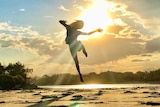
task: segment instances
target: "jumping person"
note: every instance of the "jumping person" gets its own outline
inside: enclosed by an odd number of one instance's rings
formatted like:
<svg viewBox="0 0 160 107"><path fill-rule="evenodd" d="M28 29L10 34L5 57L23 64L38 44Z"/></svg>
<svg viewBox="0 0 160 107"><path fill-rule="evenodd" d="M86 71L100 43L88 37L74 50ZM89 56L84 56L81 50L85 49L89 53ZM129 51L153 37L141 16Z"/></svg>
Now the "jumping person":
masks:
<svg viewBox="0 0 160 107"><path fill-rule="evenodd" d="M88 33L82 32L78 30L81 29L82 29L84 24L84 22L80 20L78 20L70 24L71 25L66 24L66 21L62 20L58 21L65 27L67 31L67 35L65 41L67 45L68 43L70 50L71 54L73 58L78 72L80 77L81 82L85 82L84 81L81 74L80 70L79 63L78 59L77 54L78 51L82 51L85 56L87 57L88 55L84 46L81 41L77 40L78 36L81 35L89 35L96 32L101 32L101 29L97 29Z"/></svg>

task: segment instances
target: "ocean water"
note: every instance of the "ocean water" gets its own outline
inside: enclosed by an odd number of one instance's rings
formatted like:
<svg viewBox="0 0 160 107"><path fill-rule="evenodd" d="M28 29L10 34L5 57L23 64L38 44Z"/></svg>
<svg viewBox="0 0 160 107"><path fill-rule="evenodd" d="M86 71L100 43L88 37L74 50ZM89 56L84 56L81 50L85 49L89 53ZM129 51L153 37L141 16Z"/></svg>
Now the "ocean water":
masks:
<svg viewBox="0 0 160 107"><path fill-rule="evenodd" d="M43 86L39 86L39 88L56 89L91 89L106 88L127 88L142 87L160 87L160 84L82 84L80 85L55 85Z"/></svg>

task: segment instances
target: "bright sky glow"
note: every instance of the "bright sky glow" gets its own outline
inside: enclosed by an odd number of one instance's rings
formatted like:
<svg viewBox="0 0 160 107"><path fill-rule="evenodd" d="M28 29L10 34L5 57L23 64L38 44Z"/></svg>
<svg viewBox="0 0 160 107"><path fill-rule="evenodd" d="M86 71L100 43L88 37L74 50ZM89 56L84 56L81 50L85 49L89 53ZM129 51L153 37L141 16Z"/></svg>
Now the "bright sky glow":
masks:
<svg viewBox="0 0 160 107"><path fill-rule="evenodd" d="M145 71L160 68L160 31L160 16L159 12L160 0L153 0L152 2L149 0L139 0L138 2L135 0L70 0L68 3L68 0L0 0L0 59L2 64L14 63L18 61L23 63L28 67L33 68L33 75L40 75L53 74L66 73L77 74L73 61L68 48L64 41L66 36L66 31L64 27L59 24L59 20L66 20L68 24L72 23L76 19L80 19L84 21L84 28L80 30L88 32L98 28L102 28L103 32L88 36L80 36L78 40L85 40L83 42L88 54L87 58L80 52L78 54L82 74L93 72L99 73L107 70L121 72L130 71L134 72L139 71Z"/></svg>
<svg viewBox="0 0 160 107"><path fill-rule="evenodd" d="M85 24L84 29L83 27L82 31L89 31L99 28L105 29L107 26L112 25L113 25L113 21L112 20L109 16L107 12L107 9L111 8L112 5L108 4L109 3L104 1L106 0L95 0L95 1L92 6L90 6L87 10L83 10L85 11L77 18L83 20Z"/></svg>
<svg viewBox="0 0 160 107"><path fill-rule="evenodd" d="M87 32L89 32L98 28L101 28L104 32L105 30L108 26L115 24L114 23L107 12L107 10L113 8L113 6L112 8L113 4L105 1L106 0L95 0L93 3L93 5L91 5L85 10L84 11L77 19L83 20L85 24L84 27L83 29L82 27L82 31ZM88 40L88 36L80 36L79 35L78 40ZM93 33L91 37L90 35L90 38L99 36L101 35L97 33L94 33L94 35Z"/></svg>

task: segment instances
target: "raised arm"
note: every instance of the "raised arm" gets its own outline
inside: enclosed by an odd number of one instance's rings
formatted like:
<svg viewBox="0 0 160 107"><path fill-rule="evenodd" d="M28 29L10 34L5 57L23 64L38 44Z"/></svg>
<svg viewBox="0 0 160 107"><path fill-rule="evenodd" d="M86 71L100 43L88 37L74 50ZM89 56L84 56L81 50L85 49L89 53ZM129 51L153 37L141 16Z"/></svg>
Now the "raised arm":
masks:
<svg viewBox="0 0 160 107"><path fill-rule="evenodd" d="M96 32L102 32L102 29L98 28L99 29L96 29L92 31L87 33L85 32L81 32L81 35L90 35Z"/></svg>
<svg viewBox="0 0 160 107"><path fill-rule="evenodd" d="M96 29L90 32L88 32L88 35L90 35L96 32L102 32L102 29L98 28L99 29Z"/></svg>
<svg viewBox="0 0 160 107"><path fill-rule="evenodd" d="M65 23L67 22L63 20L60 20L59 23L63 25L63 26L67 28L69 26Z"/></svg>

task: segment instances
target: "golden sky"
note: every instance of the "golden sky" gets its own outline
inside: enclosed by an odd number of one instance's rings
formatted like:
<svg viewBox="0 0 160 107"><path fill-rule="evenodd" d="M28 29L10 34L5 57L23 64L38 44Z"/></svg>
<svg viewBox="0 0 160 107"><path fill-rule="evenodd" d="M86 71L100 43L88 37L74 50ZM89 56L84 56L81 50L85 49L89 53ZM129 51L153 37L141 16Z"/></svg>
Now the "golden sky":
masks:
<svg viewBox="0 0 160 107"><path fill-rule="evenodd" d="M146 71L160 68L160 31L160 18L159 9L160 1L158 0L153 0L152 2L149 0L78 0L40 0L14 1L6 0L4 1L0 1L1 6L0 7L0 55L1 63L6 65L9 63L14 63L18 61L22 62L28 67L34 70L33 74L38 75L68 73L76 74L77 72L75 68L74 63L67 46L64 41L66 36L65 28L58 23L59 20L66 20L68 24L69 24L78 19L85 21L84 28L80 31L88 32L97 28L102 28L103 32L94 34L89 36L79 36L79 38L84 44L88 53L87 59L82 53L78 53L79 60L82 73L96 72L97 73L110 70L112 71L123 72L129 71L133 72L140 71Z"/></svg>

